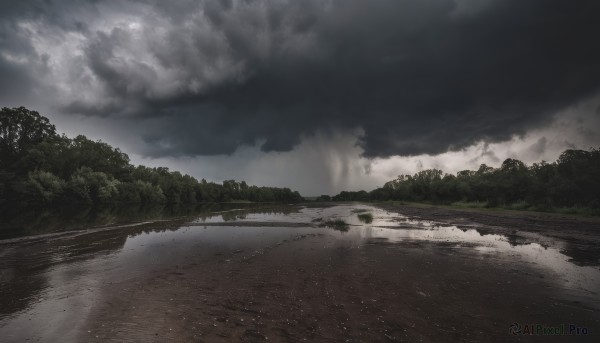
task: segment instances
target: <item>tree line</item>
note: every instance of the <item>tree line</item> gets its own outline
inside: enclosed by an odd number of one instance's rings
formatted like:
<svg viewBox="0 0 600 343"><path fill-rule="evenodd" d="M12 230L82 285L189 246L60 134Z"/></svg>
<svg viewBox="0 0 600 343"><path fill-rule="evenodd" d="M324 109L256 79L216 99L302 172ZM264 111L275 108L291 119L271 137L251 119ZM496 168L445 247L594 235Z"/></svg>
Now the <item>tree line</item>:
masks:
<svg viewBox="0 0 600 343"><path fill-rule="evenodd" d="M55 127L46 117L20 106L19 108L3 108L0 112L0 206L23 205L33 205L56 206L66 204L108 204L112 203L169 204L189 204L213 202L245 201L258 202L298 202L303 200L298 192L285 188L249 186L243 181L228 180L220 184L197 179L163 167L153 168L132 165L127 154L101 141L93 141L82 135L72 138L57 134Z"/></svg>
<svg viewBox="0 0 600 343"><path fill-rule="evenodd" d="M550 163L543 161L529 166L516 159L506 159L498 169L482 164L478 170L466 170L453 174L448 174L438 169L423 170L413 175L401 175L397 178L370 192L362 191L352 192L344 191L332 197L326 196L318 197L319 201L382 201L393 200L442 204L460 204L487 207L502 207L527 210L552 211L559 209L586 209L589 214L600 214L600 150L593 148L587 151L571 149L564 151L556 162Z"/></svg>

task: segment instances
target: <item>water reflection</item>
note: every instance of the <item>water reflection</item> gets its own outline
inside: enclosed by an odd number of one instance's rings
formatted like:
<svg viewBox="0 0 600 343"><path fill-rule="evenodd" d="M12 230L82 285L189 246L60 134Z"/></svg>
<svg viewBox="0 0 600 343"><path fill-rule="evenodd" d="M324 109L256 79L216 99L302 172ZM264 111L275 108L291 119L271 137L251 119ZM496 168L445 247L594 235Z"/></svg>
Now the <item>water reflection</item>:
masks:
<svg viewBox="0 0 600 343"><path fill-rule="evenodd" d="M221 211L206 212L197 214L196 219L191 222L196 223L218 223L232 221L254 221L258 220L263 221L282 221L293 222L301 212L302 206L286 205L277 205L264 206L264 205L257 208L232 208Z"/></svg>
<svg viewBox="0 0 600 343"><path fill-rule="evenodd" d="M341 231L340 239L353 240L357 242L385 240L390 243L421 241L457 249L464 248L489 257L494 256L499 259L514 259L543 269L559 277L565 288L576 288L590 292L600 289L600 271L597 263L591 266L580 265L569 253L573 243L547 237L536 233L526 232L511 232L510 234L472 226L456 226L411 218L367 205L342 205L323 208L297 208L289 213L251 212L230 219L244 223L304 223L309 226L327 227L335 230L337 226L333 224L337 222L350 224ZM207 224L225 222L227 218L216 216L211 218L204 218L200 221ZM356 214L368 214L372 216L370 223L366 223Z"/></svg>
<svg viewBox="0 0 600 343"><path fill-rule="evenodd" d="M180 219L163 222L159 221L141 225L128 225L108 230L100 229L74 233L64 236L49 237L33 236L18 240L0 240L0 318L28 309L42 298L51 298L57 289L64 289L58 294L68 294L61 282L69 282L62 273L66 270L79 279L89 280L100 277L98 261L105 262L104 257L114 261L117 256L120 262L105 268L129 277L142 272L141 266L146 264L167 265L174 263L173 256L184 251L185 243L192 242L195 246L204 244L203 238L220 237L224 239L210 243L214 245L226 245L227 240L253 242L251 236L256 233L251 230L244 230L244 237L238 237L232 233L228 236L223 234L229 231L225 228L215 228L215 230L192 230L183 226L185 222L204 219L210 220L233 220L245 217L254 208L258 215L268 215L283 216L296 212L299 208L292 206L270 206L251 204L210 204L192 208L168 208L148 209L125 216L119 215L123 209L88 209L83 213L69 217L67 213L50 212L42 217L48 219L48 228L43 228L43 219L38 219L27 222L20 216L8 225L15 225L19 229L4 235L9 237L16 234L58 232L71 230L87 223L101 224L132 221L136 218L144 220L180 217ZM204 245L189 254L210 251ZM176 237L183 237L181 245ZM149 244L153 241L160 242L156 244ZM147 244L146 250L141 248ZM162 263L154 263L156 259Z"/></svg>
<svg viewBox="0 0 600 343"><path fill-rule="evenodd" d="M514 263L516 269L525 266L540 270L541 275L553 277L562 287L595 295L600 286L600 271L597 263L593 266L578 266L566 253L574 243L546 237L536 233L495 231L478 227L444 225L439 223L411 218L367 205L348 205L325 207L271 206L252 208L248 205L228 204L189 209L174 209L130 214L128 219L111 210L90 212L76 216L64 227L59 224L63 218L46 215L27 223L23 221L11 224L21 228L20 232L35 233L62 230L86 223L110 223L141 218L145 219L183 217L177 221L159 222L137 226L125 226L118 229L89 231L47 239L29 239L21 241L0 242L0 332L26 332L33 322L57 334L62 334L74 328L64 328L65 323L78 321L73 316L81 316L94 304L94 291L107 282L116 282L155 270L209 259L238 250L259 250L300 235L325 234L355 246L375 245L384 243L400 249L428 246L454 254L461 254L490 259L490 263ZM318 224L329 221L342 221L348 224L347 232L332 231ZM360 219L357 214L368 214L373 217L368 223ZM49 228L43 229L43 220L49 220ZM301 224L287 227L285 223ZM217 227L210 224L226 224Z"/></svg>
<svg viewBox="0 0 600 343"><path fill-rule="evenodd" d="M434 226L426 229L393 229L373 227L363 229L355 229L355 234L366 240L384 239L388 242L397 243L415 241L422 241L443 245L448 248L457 249L465 248L472 249L481 254L492 256L498 259L506 260L513 259L542 268L559 277L565 288L575 288L595 293L600 287L600 271L597 267L585 266L579 266L571 262L569 257L563 254L560 247L565 245L559 242L555 244L559 247L545 247L537 243L531 243L517 244L510 242L506 236L495 234L484 234L474 229L461 229L454 226L445 227L441 226Z"/></svg>
<svg viewBox="0 0 600 343"><path fill-rule="evenodd" d="M265 204L257 204L211 203L209 204L200 204L196 206L153 206L131 205L84 207L73 207L58 209L46 209L40 208L15 211L10 209L0 210L0 240L12 238L68 231L77 229L153 220L166 219L184 216L184 217L197 216L208 218L214 216L214 212L222 212L225 217L230 218L237 212L231 209L246 210L265 207ZM286 206L280 206L283 212ZM231 214L227 214L230 210Z"/></svg>
<svg viewBox="0 0 600 343"><path fill-rule="evenodd" d="M6 244L0 245L0 288L3 295L0 299L0 318L5 315L20 311L29 307L31 303L36 301L47 291L53 287L51 280L54 272L59 271L67 265L73 266L98 257L120 251L129 237L126 231L113 230L111 231L103 231L60 240L43 240L29 241L22 244Z"/></svg>
<svg viewBox="0 0 600 343"><path fill-rule="evenodd" d="M457 249L464 248L471 249L483 255L490 256L503 260L513 259L540 268L549 272L561 282L565 288L582 290L595 295L600 288L600 272L597 254L593 260L586 261L588 265L583 265L577 262L573 256L567 253L573 243L547 237L536 233L522 232L507 234L491 233L491 230L474 227L460 227L423 220L413 219L377 208L362 205L334 208L330 208L325 214L332 217L343 218L354 226L350 234L365 240L384 240L391 243L398 243L414 241L421 241L438 244ZM366 225L354 214L358 210L368 210L374 217L372 224Z"/></svg>
<svg viewBox="0 0 600 343"><path fill-rule="evenodd" d="M242 223L303 223L309 226L323 226L335 229L335 225L323 225L323 223L341 221L349 224L351 229L337 230L342 231L344 239L367 240L383 239L391 243L399 243L407 241L423 241L458 248L468 248L486 256L496 255L500 258L517 258L546 269L560 276L567 285L564 287L576 287L592 291L600 288L600 273L598 269L598 256L592 252L587 254L572 255L574 243L551 238L533 232L509 232L470 226L456 226L411 218L367 205L342 205L329 207L310 207L296 208L288 212L244 212L237 215L205 217L199 218L196 222L209 224L230 221L238 221ZM370 214L372 218L368 224L357 215L360 214ZM577 256L581 256L587 260L578 260ZM591 253L594 258L589 259Z"/></svg>

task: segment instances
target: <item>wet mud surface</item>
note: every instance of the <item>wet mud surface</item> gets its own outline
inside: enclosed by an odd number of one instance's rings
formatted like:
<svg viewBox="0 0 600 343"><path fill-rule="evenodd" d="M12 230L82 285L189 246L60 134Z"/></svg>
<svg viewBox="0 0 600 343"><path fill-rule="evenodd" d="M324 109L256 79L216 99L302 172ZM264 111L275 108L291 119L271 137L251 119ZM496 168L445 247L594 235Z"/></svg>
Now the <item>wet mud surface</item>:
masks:
<svg viewBox="0 0 600 343"><path fill-rule="evenodd" d="M600 334L600 265L597 252L599 234L597 221L495 214L411 206L385 207L350 204L328 207L296 207L270 212L234 211L176 221L154 223L41 238L0 241L0 337L2 342L40 341L45 342L353 342L463 342L596 341ZM511 333L509 329L515 322L523 328L528 324L551 326L570 325L586 329L588 335L535 336ZM372 213L372 221L358 219L359 213ZM344 220L348 226L327 225L337 220Z"/></svg>

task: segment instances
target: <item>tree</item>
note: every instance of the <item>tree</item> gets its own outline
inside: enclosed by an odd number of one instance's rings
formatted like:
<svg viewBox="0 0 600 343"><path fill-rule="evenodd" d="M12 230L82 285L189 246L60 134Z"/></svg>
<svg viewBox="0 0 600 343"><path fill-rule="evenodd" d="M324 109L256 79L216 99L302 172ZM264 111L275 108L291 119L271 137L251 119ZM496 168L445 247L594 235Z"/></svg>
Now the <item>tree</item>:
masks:
<svg viewBox="0 0 600 343"><path fill-rule="evenodd" d="M61 204L95 204L120 202L143 203L195 204L197 202L212 202L238 200L297 202L302 200L300 194L287 188L280 188L248 186L244 181L226 180L222 185L204 180L200 182L191 176L182 174L164 167L152 168L141 166L134 167L126 154L102 141L93 141L80 134L73 139L57 135L55 127L44 117L23 107L10 109L4 107L0 112L0 202L3 206L16 204L15 200L24 205L32 204L50 206Z"/></svg>
<svg viewBox="0 0 600 343"><path fill-rule="evenodd" d="M131 167L129 163L129 157L118 149L100 141L94 141L87 139L84 135L79 135L71 140L64 154L65 165L68 167L63 173L68 173L75 169L83 167L88 167L94 171L101 172L119 179L126 178L131 172Z"/></svg>
<svg viewBox="0 0 600 343"><path fill-rule="evenodd" d="M16 159L30 148L42 142L47 139L56 137L56 129L54 125L50 124L48 118L41 116L38 112L29 110L24 107L12 108L3 107L0 111L0 164L6 166L14 163Z"/></svg>
<svg viewBox="0 0 600 343"><path fill-rule="evenodd" d="M33 171L28 174L27 180L20 184L20 188L18 185L16 188L20 194L20 198L30 203L41 204L49 204L55 201L61 197L65 186L65 182L56 176L49 172L41 171Z"/></svg>

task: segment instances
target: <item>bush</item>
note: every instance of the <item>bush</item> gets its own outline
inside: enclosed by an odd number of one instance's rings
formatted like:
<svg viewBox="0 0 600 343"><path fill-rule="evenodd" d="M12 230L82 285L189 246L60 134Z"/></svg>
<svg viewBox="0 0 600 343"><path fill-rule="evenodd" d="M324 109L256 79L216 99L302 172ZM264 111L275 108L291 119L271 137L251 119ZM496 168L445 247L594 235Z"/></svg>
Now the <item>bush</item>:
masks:
<svg viewBox="0 0 600 343"><path fill-rule="evenodd" d="M372 223L373 219L373 215L370 213L359 213L357 215L360 221L365 223L368 224Z"/></svg>
<svg viewBox="0 0 600 343"><path fill-rule="evenodd" d="M51 203L60 198L65 187L65 182L56 176L49 172L41 171L34 171L29 173L28 174L28 178L24 183L22 190L24 194L22 195L27 195L33 202L46 204Z"/></svg>

